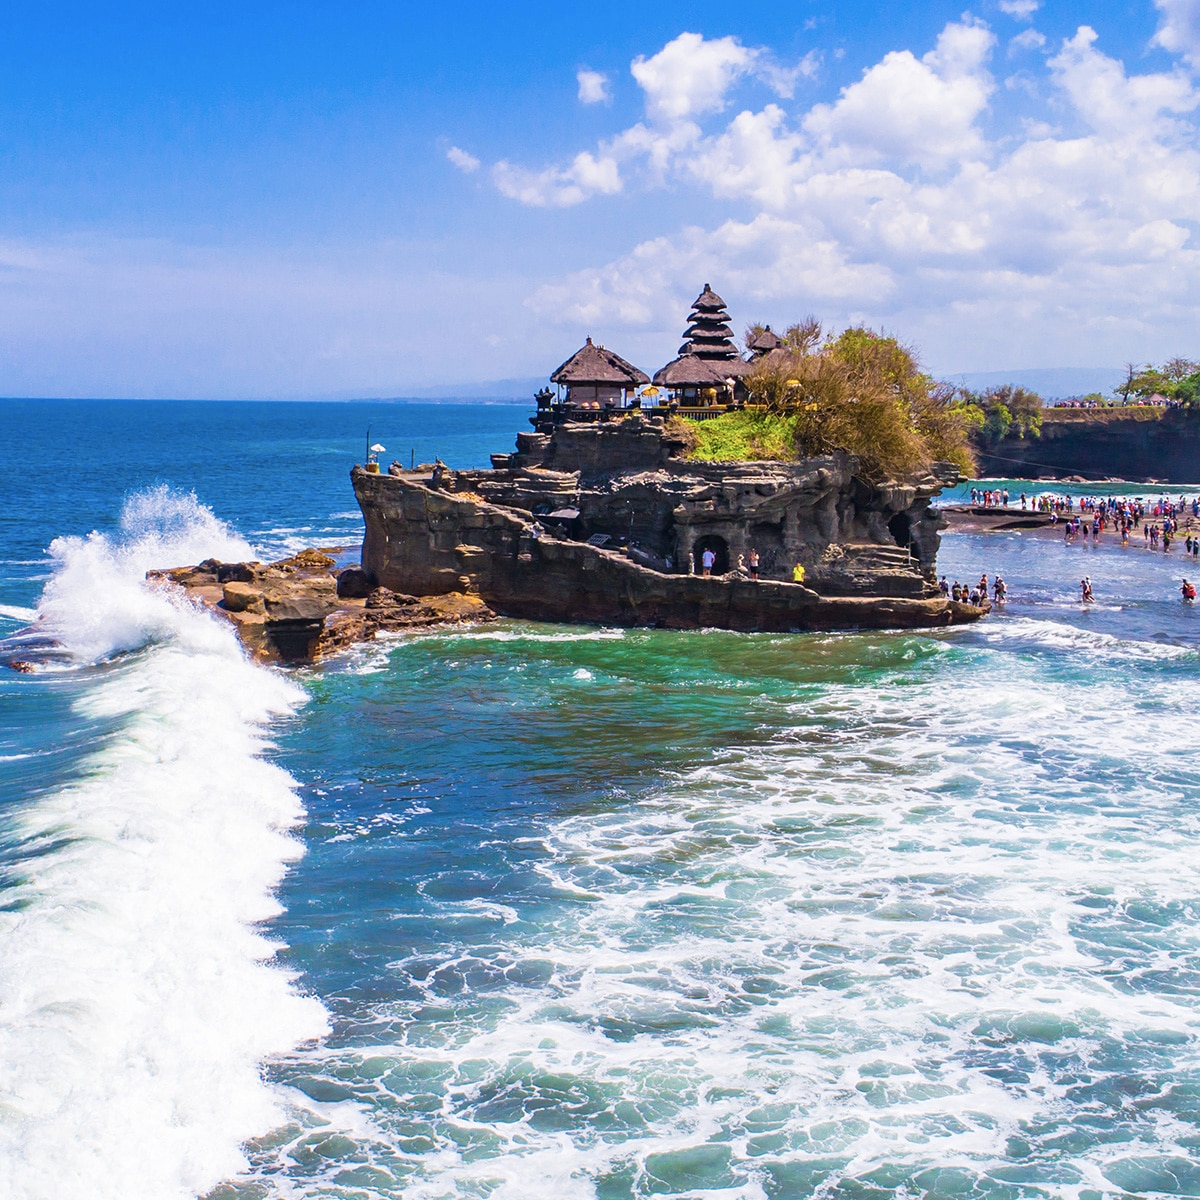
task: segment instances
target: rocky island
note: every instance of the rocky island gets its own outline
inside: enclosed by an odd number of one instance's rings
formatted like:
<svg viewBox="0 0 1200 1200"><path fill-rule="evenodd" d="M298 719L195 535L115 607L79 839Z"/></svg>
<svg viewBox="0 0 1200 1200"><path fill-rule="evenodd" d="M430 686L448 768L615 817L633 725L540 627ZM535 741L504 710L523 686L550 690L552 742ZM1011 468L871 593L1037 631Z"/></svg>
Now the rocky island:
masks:
<svg viewBox="0 0 1200 1200"><path fill-rule="evenodd" d="M706 285L692 307L681 353L651 378L613 352L589 340L549 377L559 390L539 392L532 432L518 433L515 452L493 454L491 469L453 470L438 462L407 470L395 461L385 473L371 454L350 476L366 524L360 566L333 573L333 560L311 551L274 565L212 563L154 573L229 617L253 652L284 661L303 661L386 631L505 616L560 622L747 631L812 631L941 627L975 621L989 608L951 600L936 585L936 558L944 519L930 501L960 478L961 465L935 458L939 445L954 450L956 429L940 409L910 355L892 340L854 329L816 349L820 328L811 320L778 337L766 326L751 326L743 358L733 343L724 302ZM718 462L697 449L706 421L708 432L749 438L750 451Z"/></svg>
<svg viewBox="0 0 1200 1200"><path fill-rule="evenodd" d="M366 523L361 566L370 581L396 591L431 596L458 592L478 596L496 613L533 619L687 628L788 631L946 626L976 619L986 610L948 600L938 592L934 575L941 519L929 500L958 477L955 467L917 479L870 486L856 474L856 459L843 453L794 462L704 463L687 460L666 419L634 411L587 423L564 419L550 431L518 435L518 453L497 457L493 470L451 471L436 465L408 472L394 463L386 475L356 466L351 480ZM752 549L759 555L759 579L750 578L746 567ZM710 577L702 575L705 551L713 555ZM793 581L796 563L803 567L803 583Z"/></svg>

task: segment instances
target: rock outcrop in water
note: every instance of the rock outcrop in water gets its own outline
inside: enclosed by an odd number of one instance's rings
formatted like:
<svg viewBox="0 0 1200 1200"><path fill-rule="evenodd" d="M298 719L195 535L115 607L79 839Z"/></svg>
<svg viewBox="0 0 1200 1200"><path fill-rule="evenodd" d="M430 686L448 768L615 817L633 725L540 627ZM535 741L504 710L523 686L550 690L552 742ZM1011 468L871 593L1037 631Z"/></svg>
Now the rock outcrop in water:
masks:
<svg viewBox="0 0 1200 1200"><path fill-rule="evenodd" d="M379 633L421 629L494 619L494 614L480 598L453 592L422 598L375 586L361 569L352 567L335 574L333 558L310 549L269 566L258 562L224 563L209 559L199 565L148 572L148 578L183 587L192 598L231 621L244 645L258 658L285 663L308 662L353 644L374 639Z"/></svg>
<svg viewBox="0 0 1200 1200"><path fill-rule="evenodd" d="M976 620L986 609L945 600L933 582L941 519L929 501L958 475L950 465L922 478L872 486L857 475L857 460L843 453L799 462L701 463L686 460L662 420L634 415L611 421L561 424L552 431L518 435L516 455L495 455L491 471L451 471L439 465L409 473L394 463L387 476L355 467L351 479L367 525L361 565L373 581L398 591L432 596L456 591L478 596L498 613L536 619L685 628L712 627L742 630L815 630L938 626ZM761 579L753 581L736 568L754 549L760 558ZM712 577L700 576L706 550L715 558ZM796 563L805 566L805 584L791 582Z"/></svg>

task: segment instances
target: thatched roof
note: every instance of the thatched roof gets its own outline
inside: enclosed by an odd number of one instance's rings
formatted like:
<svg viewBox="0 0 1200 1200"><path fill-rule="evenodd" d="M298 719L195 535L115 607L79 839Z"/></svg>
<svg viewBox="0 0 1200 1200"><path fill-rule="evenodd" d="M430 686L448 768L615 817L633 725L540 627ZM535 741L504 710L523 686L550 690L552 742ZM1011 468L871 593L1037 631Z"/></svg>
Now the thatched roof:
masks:
<svg viewBox="0 0 1200 1200"><path fill-rule="evenodd" d="M760 354L764 354L783 345L782 339L772 331L769 325L748 340L747 347L750 351Z"/></svg>
<svg viewBox="0 0 1200 1200"><path fill-rule="evenodd" d="M557 384L574 385L591 385L604 384L625 387L632 387L649 383L648 376L618 355L602 346L595 345L589 336L584 346L550 375L551 381Z"/></svg>
<svg viewBox="0 0 1200 1200"><path fill-rule="evenodd" d="M654 383L659 386L676 387L720 387L725 385L727 378L739 376L740 359L737 364L703 358L694 354L685 353L668 363L654 375Z"/></svg>
<svg viewBox="0 0 1200 1200"><path fill-rule="evenodd" d="M706 283L702 292L693 303L692 310L704 312L724 311L726 307L724 300L711 290L710 285Z"/></svg>
<svg viewBox="0 0 1200 1200"><path fill-rule="evenodd" d="M684 333L685 339L696 338L718 339L720 340L733 338L733 330L729 325L710 318L697 318L687 328Z"/></svg>
<svg viewBox="0 0 1200 1200"><path fill-rule="evenodd" d="M681 345L678 351L680 355L693 355L715 361L733 360L739 357L736 348L730 340L720 339L709 341L703 339L693 338Z"/></svg>

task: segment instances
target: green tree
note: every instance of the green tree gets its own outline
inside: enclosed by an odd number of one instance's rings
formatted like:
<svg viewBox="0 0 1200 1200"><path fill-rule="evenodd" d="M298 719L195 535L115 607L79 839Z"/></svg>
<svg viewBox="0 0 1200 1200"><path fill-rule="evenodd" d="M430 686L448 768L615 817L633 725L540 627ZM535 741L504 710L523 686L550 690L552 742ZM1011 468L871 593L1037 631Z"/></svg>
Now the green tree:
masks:
<svg viewBox="0 0 1200 1200"><path fill-rule="evenodd" d="M951 461L967 474L973 469L965 415L948 388L940 387L920 369L914 354L896 340L861 327L849 329L818 346L821 325L812 318L788 329L784 348L764 357L745 378L753 402L793 422L796 451L805 457L842 449L857 456L864 476L876 480L927 470L935 461Z"/></svg>

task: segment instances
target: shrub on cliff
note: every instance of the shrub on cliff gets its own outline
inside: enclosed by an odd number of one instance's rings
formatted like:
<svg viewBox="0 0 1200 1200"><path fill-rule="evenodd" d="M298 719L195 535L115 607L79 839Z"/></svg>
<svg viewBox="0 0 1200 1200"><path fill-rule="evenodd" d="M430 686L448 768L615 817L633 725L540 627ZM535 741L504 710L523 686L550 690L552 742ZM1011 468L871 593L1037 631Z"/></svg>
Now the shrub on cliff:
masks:
<svg viewBox="0 0 1200 1200"><path fill-rule="evenodd" d="M978 445L991 446L1008 436L1024 439L1040 437L1043 417L1043 400L1039 395L1022 387L1004 384L978 393L965 388L954 391L952 403L963 410L966 416L970 436Z"/></svg>
<svg viewBox="0 0 1200 1200"><path fill-rule="evenodd" d="M974 468L967 436L968 417L951 392L921 371L914 354L895 340L858 326L818 346L820 327L812 318L786 331L784 345L759 359L745 379L752 403L764 406L768 415L788 421L796 454L804 457L843 450L858 456L863 475L873 481L925 471L936 461L951 461L967 474Z"/></svg>
<svg viewBox="0 0 1200 1200"><path fill-rule="evenodd" d="M1160 396L1187 407L1200 407L1200 363L1177 356L1160 366L1146 365L1140 368L1133 364L1127 364L1127 379L1113 391L1125 404L1138 401L1144 402L1154 396Z"/></svg>

